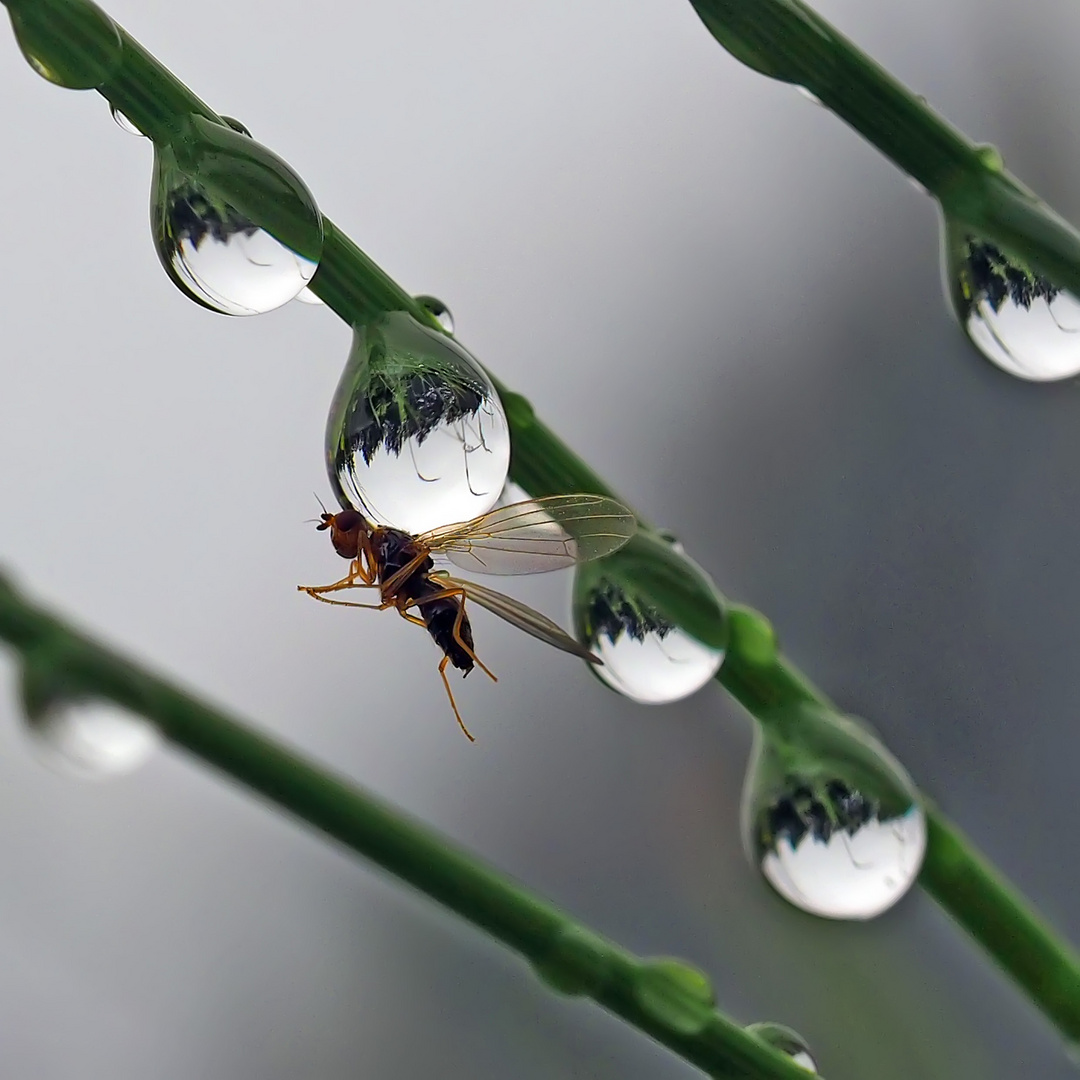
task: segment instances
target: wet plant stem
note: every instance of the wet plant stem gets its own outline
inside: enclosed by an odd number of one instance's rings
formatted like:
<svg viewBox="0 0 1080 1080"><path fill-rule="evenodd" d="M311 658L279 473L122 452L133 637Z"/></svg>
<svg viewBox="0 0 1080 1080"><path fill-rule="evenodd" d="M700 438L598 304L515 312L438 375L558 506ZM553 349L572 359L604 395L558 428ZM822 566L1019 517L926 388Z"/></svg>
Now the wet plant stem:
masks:
<svg viewBox="0 0 1080 1080"><path fill-rule="evenodd" d="M745 1031L717 1010L701 991L705 985L692 970L640 959L573 920L570 916L491 869L434 832L294 752L100 644L30 602L0 576L0 637L21 652L24 662L46 670L67 693L104 696L153 722L169 741L407 883L521 955L552 988L571 995L588 997L712 1076L744 1080L805 1080L806 1073L788 1057Z"/></svg>
<svg viewBox="0 0 1080 1080"><path fill-rule="evenodd" d="M701 1029L700 999L693 1024L669 1009L664 1022L642 1004L641 981L642 964L404 818L257 734L69 630L7 588L0 591L0 636L29 656L63 642L62 661L92 690L149 717L174 742L402 878L528 957L553 982L586 994L715 1076L798 1078L797 1068L712 1011ZM707 26L724 45L758 70L805 86L941 199L946 208L1080 296L1080 235L1031 196L975 146L797 0L692 0ZM928 805L929 846L920 882L936 900L1010 975L1071 1043L1080 1040L1080 959L936 809ZM121 29L122 62L97 89L151 139L168 143L188 113L221 119ZM405 310L428 322L432 316L324 217L325 245L311 289L350 325L387 310ZM525 397L499 386L512 431L511 477L533 496L580 492L612 493L597 475L539 420ZM781 656L745 645L735 634L718 679L755 718L786 702L828 700ZM91 40L98 24L85 17L88 0L47 0L48 18L38 26L61 65L68 59L76 69L84 53L106 53L107 42ZM716 632L717 611L710 599L658 572L648 575L648 598L669 619L704 641ZM647 525L632 542L639 566L648 569L660 548ZM255 223L273 233L277 209L272 201L256 209ZM33 13L43 0L3 0L10 9Z"/></svg>

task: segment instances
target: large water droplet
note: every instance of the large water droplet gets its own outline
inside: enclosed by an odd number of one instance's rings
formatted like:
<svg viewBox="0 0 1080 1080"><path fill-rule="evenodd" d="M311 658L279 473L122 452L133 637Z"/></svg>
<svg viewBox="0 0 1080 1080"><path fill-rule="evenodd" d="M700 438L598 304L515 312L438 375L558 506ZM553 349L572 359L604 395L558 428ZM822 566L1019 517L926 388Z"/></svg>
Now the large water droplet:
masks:
<svg viewBox="0 0 1080 1080"><path fill-rule="evenodd" d="M64 701L57 700L31 718L27 725L45 761L60 771L86 779L105 779L131 773L145 763L161 743L161 735L151 723L119 706L103 700Z"/></svg>
<svg viewBox="0 0 1080 1080"><path fill-rule="evenodd" d="M56 3L51 0L6 0L15 37L24 56L34 70L50 82L69 89L94 89L104 84L119 67L122 59L122 43L117 25L97 5L87 0L77 3Z"/></svg>
<svg viewBox="0 0 1080 1080"><path fill-rule="evenodd" d="M454 331L454 320L451 311L444 302L435 297L427 295L417 295L415 300L431 313L445 332L452 335Z"/></svg>
<svg viewBox="0 0 1080 1080"><path fill-rule="evenodd" d="M807 1042L794 1030L784 1025L773 1022L760 1022L748 1025L745 1030L791 1057L794 1062L811 1073L817 1073L818 1069Z"/></svg>
<svg viewBox="0 0 1080 1080"><path fill-rule="evenodd" d="M193 116L189 134L172 146L155 146L154 179L151 212L154 240L161 262L176 285L198 303L224 314L241 316L268 312L295 298L315 274L322 241L321 220L309 192L286 164L249 138L235 121L229 128ZM272 199L277 221L275 234L256 225L241 205L220 195L223 186L239 193L232 198L263 208Z"/></svg>
<svg viewBox="0 0 1080 1080"><path fill-rule="evenodd" d="M948 222L944 233L947 287L957 317L970 340L986 358L1013 376L1033 381L1054 381L1080 374L1080 301L993 244L970 233L961 225Z"/></svg>
<svg viewBox="0 0 1080 1080"><path fill-rule="evenodd" d="M496 504L506 480L510 453L509 429L503 407L491 381L470 354L445 334L423 325L405 311L387 313L355 328L353 346L331 407L326 438L328 470L340 503L362 511L371 521L416 533L484 514Z"/></svg>
<svg viewBox="0 0 1080 1080"><path fill-rule="evenodd" d="M776 891L795 906L818 916L841 919L870 919L891 907L906 893L918 875L926 849L926 824L915 787L901 765L860 722L807 703L780 709L772 720L766 716L757 734L744 788L742 815L743 840L750 857Z"/></svg>
<svg viewBox="0 0 1080 1080"><path fill-rule="evenodd" d="M573 602L574 625L579 640L602 659L603 666L590 666L595 675L618 692L642 704L664 704L681 700L702 688L718 671L726 650L705 644L668 619L626 580L616 580L615 574L604 574L604 563L583 565L575 571ZM681 551L672 550L681 565L697 579L699 587L715 595L707 575Z"/></svg>

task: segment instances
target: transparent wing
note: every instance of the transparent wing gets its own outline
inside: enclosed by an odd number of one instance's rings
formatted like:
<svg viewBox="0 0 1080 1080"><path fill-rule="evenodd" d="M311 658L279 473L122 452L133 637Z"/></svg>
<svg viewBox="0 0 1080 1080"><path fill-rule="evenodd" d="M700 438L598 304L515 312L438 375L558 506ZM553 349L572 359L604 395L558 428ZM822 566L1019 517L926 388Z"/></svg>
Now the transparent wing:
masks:
<svg viewBox="0 0 1080 1080"><path fill-rule="evenodd" d="M456 579L440 573L438 579L452 586L463 588L467 598L527 633L553 646L597 665L601 665L602 661L555 623L539 612L506 595L469 581Z"/></svg>
<svg viewBox="0 0 1080 1080"><path fill-rule="evenodd" d="M630 539L636 528L636 519L624 505L608 497L585 494L575 494L539 498L509 505L467 522L446 526L421 535L417 539L435 554L444 556L458 567L473 572L503 575L517 575L551 571L594 559L618 550Z"/></svg>

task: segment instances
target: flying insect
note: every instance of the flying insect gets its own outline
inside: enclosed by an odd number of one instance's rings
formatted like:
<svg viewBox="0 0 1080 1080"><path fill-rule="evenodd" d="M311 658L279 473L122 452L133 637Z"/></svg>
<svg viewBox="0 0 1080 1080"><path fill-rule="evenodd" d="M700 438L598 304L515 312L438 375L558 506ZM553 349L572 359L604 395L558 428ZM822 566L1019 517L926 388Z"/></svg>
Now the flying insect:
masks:
<svg viewBox="0 0 1080 1080"><path fill-rule="evenodd" d="M446 672L448 664L463 672L463 677L477 666L496 682L496 677L477 656L465 600L470 600L542 641L597 665L602 661L546 616L502 593L435 569L434 558L443 558L464 570L495 575L531 574L565 568L612 553L622 547L636 531L635 515L616 500L599 495L576 494L544 497L500 507L470 521L448 525L417 535L385 526L374 526L358 511L323 512L316 529L328 532L335 552L351 563L346 577L326 586L297 586L313 598L329 604L378 610L396 609L403 618L425 628L444 654L438 669L460 728L474 742L461 717ZM367 604L339 599L332 594L360 588L379 589L380 604Z"/></svg>

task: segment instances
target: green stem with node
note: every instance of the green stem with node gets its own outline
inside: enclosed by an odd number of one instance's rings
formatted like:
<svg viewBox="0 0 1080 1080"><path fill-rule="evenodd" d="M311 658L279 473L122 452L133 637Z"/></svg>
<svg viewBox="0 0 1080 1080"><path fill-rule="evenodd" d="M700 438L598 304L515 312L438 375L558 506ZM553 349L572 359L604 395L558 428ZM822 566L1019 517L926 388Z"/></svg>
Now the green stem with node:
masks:
<svg viewBox="0 0 1080 1080"><path fill-rule="evenodd" d="M0 635L28 655L64 641L64 661L92 692L113 699L158 723L170 739L394 873L527 956L553 985L586 994L715 1076L796 1078L804 1073L712 1010L685 967L642 964L408 821L271 742L68 630L8 589L0 590ZM1003 171L998 158L958 133L799 0L692 0L709 29L737 57L765 74L805 86L940 199L948 214L1080 296L1080 235ZM1080 1040L1080 960L936 809L928 804L930 842L920 881L931 895L1015 980L1070 1041ZM191 114L220 123L220 118L88 0L4 0L42 65L93 86L150 138L168 144L189 126ZM695 588L656 533L643 524L622 562L639 592L670 620L711 645L731 641L718 681L761 723L787 705L808 702L832 708L825 696L779 654L767 620L748 609L734 609L726 621L711 591ZM351 326L386 311L403 310L436 327L432 316L324 217L324 251L310 289ZM611 494L604 482L538 419L526 399L499 385L512 431L511 477L533 496L584 491ZM272 200L244 210L270 233L290 227ZM122 48L118 65L114 51L117 32Z"/></svg>
<svg viewBox="0 0 1080 1080"><path fill-rule="evenodd" d="M737 1080L799 1080L807 1074L788 1058L715 1009L708 980L698 971L674 960L642 960L575 921L568 915L467 854L436 833L292 751L84 635L27 600L0 577L0 638L14 646L35 670L37 686L51 677L59 694L71 697L105 697L152 721L170 741L409 884L521 955L550 987L565 994L590 998L712 1076Z"/></svg>

